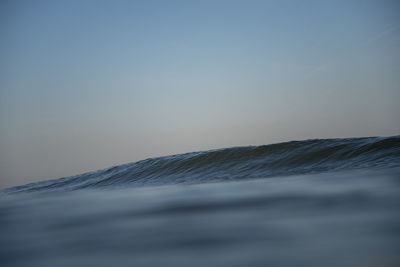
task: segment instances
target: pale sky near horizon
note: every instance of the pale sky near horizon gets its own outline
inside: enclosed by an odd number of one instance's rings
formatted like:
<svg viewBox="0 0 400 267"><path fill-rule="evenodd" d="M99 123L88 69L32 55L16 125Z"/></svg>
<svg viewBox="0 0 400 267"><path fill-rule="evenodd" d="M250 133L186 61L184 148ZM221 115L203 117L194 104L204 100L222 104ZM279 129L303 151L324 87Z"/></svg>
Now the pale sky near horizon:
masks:
<svg viewBox="0 0 400 267"><path fill-rule="evenodd" d="M157 156L235 146L259 145L300 139L400 135L400 2L384 0L368 1L100 1L17 1L0 1L0 188L67 176Z"/></svg>

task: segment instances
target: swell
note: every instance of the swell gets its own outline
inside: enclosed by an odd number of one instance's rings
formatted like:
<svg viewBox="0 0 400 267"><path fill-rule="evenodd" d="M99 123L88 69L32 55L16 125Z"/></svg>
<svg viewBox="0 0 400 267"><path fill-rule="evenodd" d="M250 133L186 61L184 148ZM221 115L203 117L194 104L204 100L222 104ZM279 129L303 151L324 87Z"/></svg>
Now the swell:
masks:
<svg viewBox="0 0 400 267"><path fill-rule="evenodd" d="M141 186L162 185L184 183L196 183L216 181L248 179L313 173L360 168L391 167L400 167L400 136L388 137L349 138L345 139L319 139L300 141L294 141L269 145L258 146L238 147L191 153L148 159L70 177L24 185L3 190L3 193L27 192L36 191L65 191L88 188L110 188L134 186Z"/></svg>

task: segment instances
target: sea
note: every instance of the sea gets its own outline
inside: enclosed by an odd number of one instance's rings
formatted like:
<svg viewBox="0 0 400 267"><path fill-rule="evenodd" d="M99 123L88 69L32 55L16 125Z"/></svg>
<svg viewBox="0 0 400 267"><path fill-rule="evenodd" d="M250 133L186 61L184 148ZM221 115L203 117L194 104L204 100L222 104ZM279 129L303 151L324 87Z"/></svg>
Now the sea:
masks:
<svg viewBox="0 0 400 267"><path fill-rule="evenodd" d="M246 266L400 266L400 136L335 139L317 139L258 146L235 147L153 158L74 176L28 184L0 190L0 266L181 266L196 267L219 266L223 267Z"/></svg>

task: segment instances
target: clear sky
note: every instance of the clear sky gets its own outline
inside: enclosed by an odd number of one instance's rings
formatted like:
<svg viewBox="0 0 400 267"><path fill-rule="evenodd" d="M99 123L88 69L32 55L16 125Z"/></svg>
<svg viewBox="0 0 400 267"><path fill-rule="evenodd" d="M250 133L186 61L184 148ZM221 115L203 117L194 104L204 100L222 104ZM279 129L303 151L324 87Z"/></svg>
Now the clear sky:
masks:
<svg viewBox="0 0 400 267"><path fill-rule="evenodd" d="M400 2L380 0L340 1L233 1L119 1L83 0L53 1L2 1L0 5L0 187L67 176L156 156L234 146L270 144L275 142L313 138L399 135L400 130Z"/></svg>

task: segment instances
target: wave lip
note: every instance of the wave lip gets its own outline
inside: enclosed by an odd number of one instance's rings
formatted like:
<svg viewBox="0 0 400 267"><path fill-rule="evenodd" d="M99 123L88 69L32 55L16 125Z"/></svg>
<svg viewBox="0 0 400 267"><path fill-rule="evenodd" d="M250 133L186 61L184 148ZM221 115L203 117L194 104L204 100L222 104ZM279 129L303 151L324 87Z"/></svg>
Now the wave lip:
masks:
<svg viewBox="0 0 400 267"><path fill-rule="evenodd" d="M400 135L391 137L377 137L334 139L317 139L301 141L294 141L269 145L257 146L237 147L190 153L148 159L69 177L45 181L9 188L1 191L5 193L48 191L67 191L80 189L103 188L114 188L138 186L165 185L183 183L197 183L217 181L250 179L313 173L361 168L388 168L400 166Z"/></svg>

